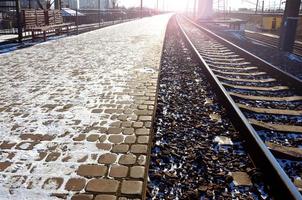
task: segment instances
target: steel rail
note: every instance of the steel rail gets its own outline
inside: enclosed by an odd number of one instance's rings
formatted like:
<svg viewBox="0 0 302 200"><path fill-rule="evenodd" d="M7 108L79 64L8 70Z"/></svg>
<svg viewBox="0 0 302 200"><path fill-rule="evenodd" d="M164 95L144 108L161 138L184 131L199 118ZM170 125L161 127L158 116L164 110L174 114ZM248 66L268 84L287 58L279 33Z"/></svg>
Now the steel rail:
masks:
<svg viewBox="0 0 302 200"><path fill-rule="evenodd" d="M225 39L219 36L213 32L205 28L194 22L188 18L183 16L183 18L204 32L211 37L225 45L238 54L245 58L250 62L259 66L261 66L261 69L278 78L278 81L288 84L294 89L297 94L302 95L302 80L301 80L294 76L280 69L266 61L244 49Z"/></svg>
<svg viewBox="0 0 302 200"><path fill-rule="evenodd" d="M264 172L264 176L265 180L269 185L275 199L281 199L279 200L290 199L301 200L302 198L301 194L281 167L273 155L266 146L255 130L238 107L232 98L220 82L213 72L199 53L197 49L192 42L179 22L176 16L178 25L185 40L191 50L193 54L200 63L204 67L205 71L209 78L209 80L213 85L217 95L219 96L220 103L227 109L229 115L232 122L235 127L245 139L245 145L249 151L249 154L256 167L260 168ZM251 58L254 62L254 60L259 59L247 51L244 51L244 55L248 55L247 58ZM191 24L210 34L211 32L201 27L194 23ZM300 82L301 81L293 77L291 75L289 79L294 78L296 84L301 88ZM260 59L257 62L267 65L268 67L272 65ZM218 36L224 43L231 44L230 42L223 39ZM216 39L216 35L210 35ZM236 51L242 51L241 48ZM278 73L284 73L279 71L278 71Z"/></svg>

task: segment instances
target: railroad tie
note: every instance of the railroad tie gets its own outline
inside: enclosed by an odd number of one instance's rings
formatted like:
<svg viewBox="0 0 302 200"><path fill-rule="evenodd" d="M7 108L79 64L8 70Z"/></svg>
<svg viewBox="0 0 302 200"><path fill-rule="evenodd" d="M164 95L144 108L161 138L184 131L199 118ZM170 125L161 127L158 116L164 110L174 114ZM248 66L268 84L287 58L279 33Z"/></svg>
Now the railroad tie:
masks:
<svg viewBox="0 0 302 200"><path fill-rule="evenodd" d="M249 79L233 78L228 77L217 75L216 76L216 77L222 79L230 81L241 82L259 83L267 83L276 81L277 80L273 78L263 79Z"/></svg>
<svg viewBox="0 0 302 200"><path fill-rule="evenodd" d="M279 86L267 87L263 87L247 86L237 85L225 83L226 82L221 82L224 86L231 87L237 89L251 90L266 91L278 91L287 90L290 89L286 86Z"/></svg>
<svg viewBox="0 0 302 200"><path fill-rule="evenodd" d="M302 96L297 96L281 97L264 96L260 96L248 95L240 94L233 92L229 92L230 95L233 96L244 99L252 100L269 101L302 101Z"/></svg>
<svg viewBox="0 0 302 200"><path fill-rule="evenodd" d="M289 125L283 124L268 123L260 121L253 119L248 119L250 123L259 127L261 127L270 130L283 132L298 133L302 133L302 126Z"/></svg>
<svg viewBox="0 0 302 200"><path fill-rule="evenodd" d="M257 72L251 73L235 72L227 72L219 70L214 69L210 69L214 72L220 73L222 74L233 75L248 76L253 76L264 75L267 73L263 72Z"/></svg>
<svg viewBox="0 0 302 200"><path fill-rule="evenodd" d="M284 115L289 115L298 116L302 115L302 110L296 111L297 110L292 110L276 109L260 108L249 106L243 104L237 103L237 104L239 108L254 112L259 113L267 114Z"/></svg>

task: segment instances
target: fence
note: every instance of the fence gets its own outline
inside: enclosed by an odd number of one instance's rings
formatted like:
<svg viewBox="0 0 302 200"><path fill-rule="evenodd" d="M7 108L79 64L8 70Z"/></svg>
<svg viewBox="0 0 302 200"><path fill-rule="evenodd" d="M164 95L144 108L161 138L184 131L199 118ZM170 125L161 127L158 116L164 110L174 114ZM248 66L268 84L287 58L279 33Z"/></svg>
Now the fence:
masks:
<svg viewBox="0 0 302 200"><path fill-rule="evenodd" d="M138 10L116 9L108 9L104 10L94 9L78 9L80 10L75 10L75 12L68 16L64 16L64 22L73 22L76 26L76 28L77 32L81 32L93 29L98 28L112 24L119 23L142 17L152 16L152 15L156 14L154 11L150 10L143 10L143 11L136 9ZM63 12L64 14L64 9Z"/></svg>
<svg viewBox="0 0 302 200"><path fill-rule="evenodd" d="M100 28L106 26L127 21L138 18L142 17L151 16L158 13L152 10L128 9L83 9L75 10L64 8L61 11L62 16L65 23L72 22L74 23L73 29L74 31L69 34L76 34ZM0 17L1 21L0 30L0 34L18 34L18 26L21 32L19 36L19 41L25 38L29 38L32 33L24 30L24 20L21 14L19 18L17 16L15 0L13 0L11 5L6 5L5 9L1 9L1 3L0 6ZM56 30L47 31L47 34L51 35L56 33ZM18 24L18 18L20 23Z"/></svg>

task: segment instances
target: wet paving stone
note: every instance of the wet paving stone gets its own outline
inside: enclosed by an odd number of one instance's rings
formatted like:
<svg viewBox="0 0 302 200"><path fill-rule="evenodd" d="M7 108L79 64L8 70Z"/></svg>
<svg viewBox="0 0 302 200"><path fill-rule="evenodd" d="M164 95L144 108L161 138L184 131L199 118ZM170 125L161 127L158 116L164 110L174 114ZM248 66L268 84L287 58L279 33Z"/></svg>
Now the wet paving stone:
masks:
<svg viewBox="0 0 302 200"><path fill-rule="evenodd" d="M77 175L87 177L100 177L105 175L107 171L107 167L106 166L98 165L80 165L77 171Z"/></svg>
<svg viewBox="0 0 302 200"><path fill-rule="evenodd" d="M106 193L113 193L117 192L119 185L119 181L107 179L91 179L87 184L85 189L87 192Z"/></svg>
<svg viewBox="0 0 302 200"><path fill-rule="evenodd" d="M86 184L86 180L81 178L72 178L68 180L65 186L65 189L69 191L81 191L83 188L84 190L84 188Z"/></svg>
<svg viewBox="0 0 302 200"><path fill-rule="evenodd" d="M139 181L128 181L124 180L122 183L121 190L122 194L127 194L140 195L142 192L142 186L143 182Z"/></svg>
<svg viewBox="0 0 302 200"><path fill-rule="evenodd" d="M0 199L41 199L45 200L62 199L83 200L131 198L132 193L136 199L142 199L145 192L146 179L141 178L134 189L126 184L125 194L122 193L122 180L139 181L130 176L130 168L135 165L147 168L148 156L145 149L151 145L147 138L142 138L138 140L138 136L150 136L152 125L159 68L166 27L171 14L158 16L150 17L93 31L78 35L49 41L26 48L0 55L0 136Z"/></svg>

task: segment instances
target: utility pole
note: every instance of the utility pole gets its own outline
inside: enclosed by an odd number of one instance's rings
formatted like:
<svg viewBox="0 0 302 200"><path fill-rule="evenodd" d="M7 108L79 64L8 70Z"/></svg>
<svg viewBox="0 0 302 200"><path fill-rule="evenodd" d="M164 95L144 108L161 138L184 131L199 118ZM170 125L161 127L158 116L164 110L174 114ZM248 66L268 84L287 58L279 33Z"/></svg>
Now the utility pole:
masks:
<svg viewBox="0 0 302 200"><path fill-rule="evenodd" d="M279 48L283 51L292 52L295 40L296 35L296 31L298 23L299 16L299 12L301 1L302 0L286 0L285 10L283 15L282 24L280 35Z"/></svg>
<svg viewBox="0 0 302 200"><path fill-rule="evenodd" d="M226 0L223 1L224 5L224 21L226 18Z"/></svg>
<svg viewBox="0 0 302 200"><path fill-rule="evenodd" d="M256 15L257 13L259 0L257 0L256 4L255 13Z"/></svg>
<svg viewBox="0 0 302 200"><path fill-rule="evenodd" d="M262 13L264 13L264 0L262 2Z"/></svg>
<svg viewBox="0 0 302 200"><path fill-rule="evenodd" d="M141 18L143 17L143 0L140 1L140 6Z"/></svg>
<svg viewBox="0 0 302 200"><path fill-rule="evenodd" d="M100 5L101 7L100 3L101 5L100 0L98 0L98 15L99 29L101 26L101 13L100 8L101 10Z"/></svg>
<svg viewBox="0 0 302 200"><path fill-rule="evenodd" d="M17 0L15 1L16 11L17 24L18 28L18 42L22 42L22 28L21 21L20 6L20 0Z"/></svg>
<svg viewBox="0 0 302 200"><path fill-rule="evenodd" d="M61 5L60 0L55 0L54 3L55 9L62 9L59 7L61 7L60 3Z"/></svg>

